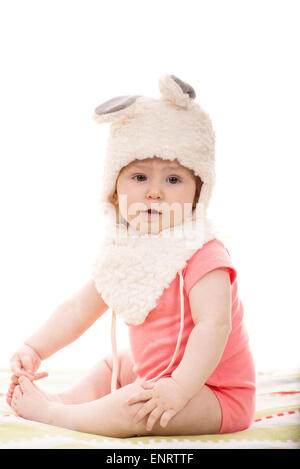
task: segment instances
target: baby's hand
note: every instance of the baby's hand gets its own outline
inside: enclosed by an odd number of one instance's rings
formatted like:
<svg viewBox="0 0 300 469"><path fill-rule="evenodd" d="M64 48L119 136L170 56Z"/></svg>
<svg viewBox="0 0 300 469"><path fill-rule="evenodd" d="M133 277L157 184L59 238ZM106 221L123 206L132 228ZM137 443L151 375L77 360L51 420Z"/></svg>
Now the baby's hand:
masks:
<svg viewBox="0 0 300 469"><path fill-rule="evenodd" d="M35 379L39 379L47 376L47 372L40 373L36 373L41 363L41 359L35 350L26 344L23 344L11 358L10 361L10 365L13 375L18 377L22 375L27 376L31 381Z"/></svg>
<svg viewBox="0 0 300 469"><path fill-rule="evenodd" d="M21 376L27 376L30 381L38 380L44 378L48 376L48 372L41 372L32 374L28 373L27 375L21 373L20 377ZM11 377L11 381L16 384L20 384L18 382L19 376L17 376L13 374Z"/></svg>
<svg viewBox="0 0 300 469"><path fill-rule="evenodd" d="M154 383L148 382L140 383L144 390L131 397L128 401L129 405L144 401L147 401L139 410L135 416L134 419L136 423L143 419L146 415L150 414L148 419L146 428L150 432L157 420L160 419L160 424L162 427L166 427L170 420L182 409L183 409L189 400L182 388L171 378L163 378Z"/></svg>

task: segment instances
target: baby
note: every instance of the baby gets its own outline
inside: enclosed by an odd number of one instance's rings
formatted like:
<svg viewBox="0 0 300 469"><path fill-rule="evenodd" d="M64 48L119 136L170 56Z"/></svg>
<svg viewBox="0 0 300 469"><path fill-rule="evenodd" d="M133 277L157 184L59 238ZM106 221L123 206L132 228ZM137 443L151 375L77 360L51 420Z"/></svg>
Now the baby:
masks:
<svg viewBox="0 0 300 469"><path fill-rule="evenodd" d="M58 307L42 327L29 337L11 359L12 380L6 400L20 417L83 432L114 437L130 437L138 435L181 435L235 432L247 428L252 422L255 400L255 370L243 319L243 306L238 295L237 274L227 249L216 236L206 213L214 182L214 136L209 117L194 100L196 95L192 87L173 75L164 75L160 80L161 99L154 99L141 96L118 97L104 103L96 109L96 121L111 123L101 200L108 220L107 233L90 280L80 290ZM130 350L117 351L113 338L113 354L105 357L72 389L53 395L40 390L33 381L48 375L38 372L41 362L78 338L109 308L113 314L112 332L114 337L115 316L119 315L129 327Z"/></svg>

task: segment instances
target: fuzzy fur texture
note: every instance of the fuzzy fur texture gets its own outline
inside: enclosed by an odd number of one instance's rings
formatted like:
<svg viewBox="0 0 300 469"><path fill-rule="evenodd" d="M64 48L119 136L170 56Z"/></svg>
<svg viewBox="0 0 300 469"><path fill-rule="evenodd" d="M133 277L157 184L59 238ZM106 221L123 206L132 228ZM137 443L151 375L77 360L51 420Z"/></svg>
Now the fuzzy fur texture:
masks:
<svg viewBox="0 0 300 469"><path fill-rule="evenodd" d="M185 267L188 259L207 242L215 238L215 230L211 221L203 217L198 217L198 222L189 217L182 224L162 231L154 235L141 234L133 228L126 229L123 224L118 227L120 231L114 230L107 234L93 267L93 276L97 290L101 293L103 299L110 308L123 319L126 323L136 325L143 323L150 311L154 308L164 289L168 287L179 271Z"/></svg>

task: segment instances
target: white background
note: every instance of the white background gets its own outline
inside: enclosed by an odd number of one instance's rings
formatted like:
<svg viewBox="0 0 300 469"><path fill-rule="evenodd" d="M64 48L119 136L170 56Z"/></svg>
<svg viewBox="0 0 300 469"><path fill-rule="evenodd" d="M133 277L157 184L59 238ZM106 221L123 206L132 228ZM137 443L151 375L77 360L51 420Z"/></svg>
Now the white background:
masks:
<svg viewBox="0 0 300 469"><path fill-rule="evenodd" d="M237 270L240 296L245 308L245 320L258 370L299 368L299 158L300 154L299 133L300 96L299 49L300 42L298 1L189 0L129 1L10 0L1 2L0 11L1 79L0 94L0 181L1 203L0 284L0 367L8 368L10 355L51 313L65 299L89 279L90 268L102 231L97 207L108 126L95 124L91 118L94 107L115 96L137 94L159 97L158 80L163 73L174 74L195 87L198 102L211 114L217 137L217 182L209 214L222 226L225 244L230 251ZM110 311L77 341L46 361L42 369L88 369L110 351ZM118 347L127 346L127 328L118 321Z"/></svg>

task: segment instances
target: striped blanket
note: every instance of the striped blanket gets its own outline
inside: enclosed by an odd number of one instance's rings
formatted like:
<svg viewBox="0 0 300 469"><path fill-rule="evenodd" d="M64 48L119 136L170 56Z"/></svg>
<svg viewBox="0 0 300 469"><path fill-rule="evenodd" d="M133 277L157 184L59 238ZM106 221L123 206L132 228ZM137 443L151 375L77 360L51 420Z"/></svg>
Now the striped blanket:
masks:
<svg viewBox="0 0 300 469"><path fill-rule="evenodd" d="M300 373L291 371L261 372L257 374L257 389L256 412L251 426L246 430L231 434L158 437L140 437L120 439L82 433L23 419L15 415L13 411L5 402L5 394L9 384L10 376L8 370L0 370L0 449L25 449L29 448L40 449L102 449L113 449L184 448L232 448L295 449L300 448ZM60 391L71 385L81 377L83 373L77 372L68 373L60 372L50 372L48 378L40 381L39 386L50 392Z"/></svg>

